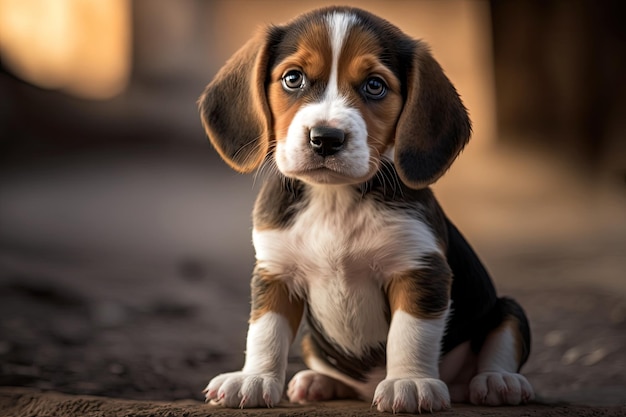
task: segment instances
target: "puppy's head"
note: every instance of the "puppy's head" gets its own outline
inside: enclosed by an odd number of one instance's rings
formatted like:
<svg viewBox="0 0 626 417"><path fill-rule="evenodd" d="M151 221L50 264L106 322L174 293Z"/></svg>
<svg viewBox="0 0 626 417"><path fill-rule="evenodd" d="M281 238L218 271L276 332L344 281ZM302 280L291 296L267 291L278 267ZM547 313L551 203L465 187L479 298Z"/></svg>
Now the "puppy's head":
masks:
<svg viewBox="0 0 626 417"><path fill-rule="evenodd" d="M467 113L455 89L422 42L413 40L386 21L359 9L349 8L327 8L308 13L283 26L271 27L251 40L231 58L207 87L200 99L201 118L210 140L227 163L240 172L252 172L271 153L281 174L315 184L351 184L366 181L377 173L382 159L394 148L394 159L400 178L411 188L421 188L435 181L444 173L469 139L471 128Z"/></svg>

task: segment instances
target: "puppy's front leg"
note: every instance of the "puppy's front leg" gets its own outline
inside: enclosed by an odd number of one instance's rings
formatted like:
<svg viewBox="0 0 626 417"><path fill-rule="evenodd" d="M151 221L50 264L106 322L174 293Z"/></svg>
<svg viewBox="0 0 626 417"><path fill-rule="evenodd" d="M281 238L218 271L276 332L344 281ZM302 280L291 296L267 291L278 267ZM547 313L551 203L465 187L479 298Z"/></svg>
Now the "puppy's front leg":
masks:
<svg viewBox="0 0 626 417"><path fill-rule="evenodd" d="M303 313L303 301L290 294L286 284L279 279L268 274L257 266L252 279L252 307L247 340L245 365L241 371L222 374L212 379L205 390L206 400L228 407L255 407L264 406L271 407L279 402L283 394L289 347L297 331Z"/></svg>
<svg viewBox="0 0 626 417"><path fill-rule="evenodd" d="M373 403L379 411L414 413L424 411L435 411L450 407L450 398L447 386L439 377L438 366L441 342L445 328L449 305L450 278L449 269L442 258L436 257L427 269L416 270L393 277L387 289L392 316L387 343L387 375L375 391Z"/></svg>

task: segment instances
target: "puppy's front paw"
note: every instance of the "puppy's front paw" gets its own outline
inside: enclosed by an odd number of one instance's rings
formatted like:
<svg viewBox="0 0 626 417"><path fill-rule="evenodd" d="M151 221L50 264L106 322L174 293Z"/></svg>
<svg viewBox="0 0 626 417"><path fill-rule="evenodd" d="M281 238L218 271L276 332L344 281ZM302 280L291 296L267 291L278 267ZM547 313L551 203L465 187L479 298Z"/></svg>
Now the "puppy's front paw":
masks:
<svg viewBox="0 0 626 417"><path fill-rule="evenodd" d="M219 375L212 379L204 391L206 400L216 404L231 408L251 408L264 406L268 407L272 407L280 402L282 395L285 382L273 374L258 374L239 372L232 372Z"/></svg>
<svg viewBox="0 0 626 417"><path fill-rule="evenodd" d="M480 405L489 405L493 406L504 405L515 405L528 402L534 398L533 388L524 376L518 373L500 372L482 372L475 376L471 381L469 387L470 400L473 404Z"/></svg>
<svg viewBox="0 0 626 417"><path fill-rule="evenodd" d="M401 412L410 413L415 413L425 411L433 412L445 409L450 407L450 396L446 385L442 380L431 378L404 378L400 379L385 379L378 385L374 395L373 405L376 405L379 411L383 411L397 413Z"/></svg>

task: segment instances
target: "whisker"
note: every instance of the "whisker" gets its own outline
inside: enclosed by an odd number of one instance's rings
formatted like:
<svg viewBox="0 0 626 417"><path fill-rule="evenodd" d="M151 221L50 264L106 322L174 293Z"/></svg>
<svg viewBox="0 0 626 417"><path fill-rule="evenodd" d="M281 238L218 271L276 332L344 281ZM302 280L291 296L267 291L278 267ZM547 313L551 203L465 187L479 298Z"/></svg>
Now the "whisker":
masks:
<svg viewBox="0 0 626 417"><path fill-rule="evenodd" d="M395 198L395 193L399 192L401 198L404 198L404 194L403 189L396 171L393 166L393 162L385 157L381 159L384 171L386 175L385 176L393 188L394 196Z"/></svg>
<svg viewBox="0 0 626 417"><path fill-rule="evenodd" d="M247 164L250 157L252 155L255 153L254 151L261 146L262 142L261 138L262 138L261 134L246 143L242 146L233 154L232 159L235 160L242 152L246 151L249 146L253 145L251 152L248 152L244 161L245 164Z"/></svg>
<svg viewBox="0 0 626 417"><path fill-rule="evenodd" d="M274 150L274 146L270 146L270 148L266 154L261 164L254 174L253 181L253 187L256 186L257 179L266 177L270 175L278 173L278 169L277 169L275 161L273 157Z"/></svg>
<svg viewBox="0 0 626 417"><path fill-rule="evenodd" d="M393 167L393 162L387 157L381 154L377 147L373 146L377 144L381 145L385 145L387 142L369 134L368 139L370 142L370 163L378 166L375 176L381 183L383 194L387 194L387 185L391 186L392 198L395 198L396 193L399 192L402 197L404 197L402 188L399 183L397 175Z"/></svg>
<svg viewBox="0 0 626 417"><path fill-rule="evenodd" d="M252 140L240 148L235 151L232 156L232 159L237 159L244 151L244 149L248 147L252 144L254 144L254 147L258 146L255 142L254 138L253 140Z"/></svg>

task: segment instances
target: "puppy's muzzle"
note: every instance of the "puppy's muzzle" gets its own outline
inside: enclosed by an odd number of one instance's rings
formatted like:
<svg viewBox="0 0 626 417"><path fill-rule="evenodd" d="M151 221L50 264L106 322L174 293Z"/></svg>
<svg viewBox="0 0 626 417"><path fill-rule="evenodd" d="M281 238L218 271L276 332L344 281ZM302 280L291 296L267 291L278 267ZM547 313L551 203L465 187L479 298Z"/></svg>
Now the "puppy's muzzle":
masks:
<svg viewBox="0 0 626 417"><path fill-rule="evenodd" d="M342 149L345 141L345 134L343 130L325 126L318 126L312 128L309 133L309 142L310 146L315 153L323 157L334 155Z"/></svg>

